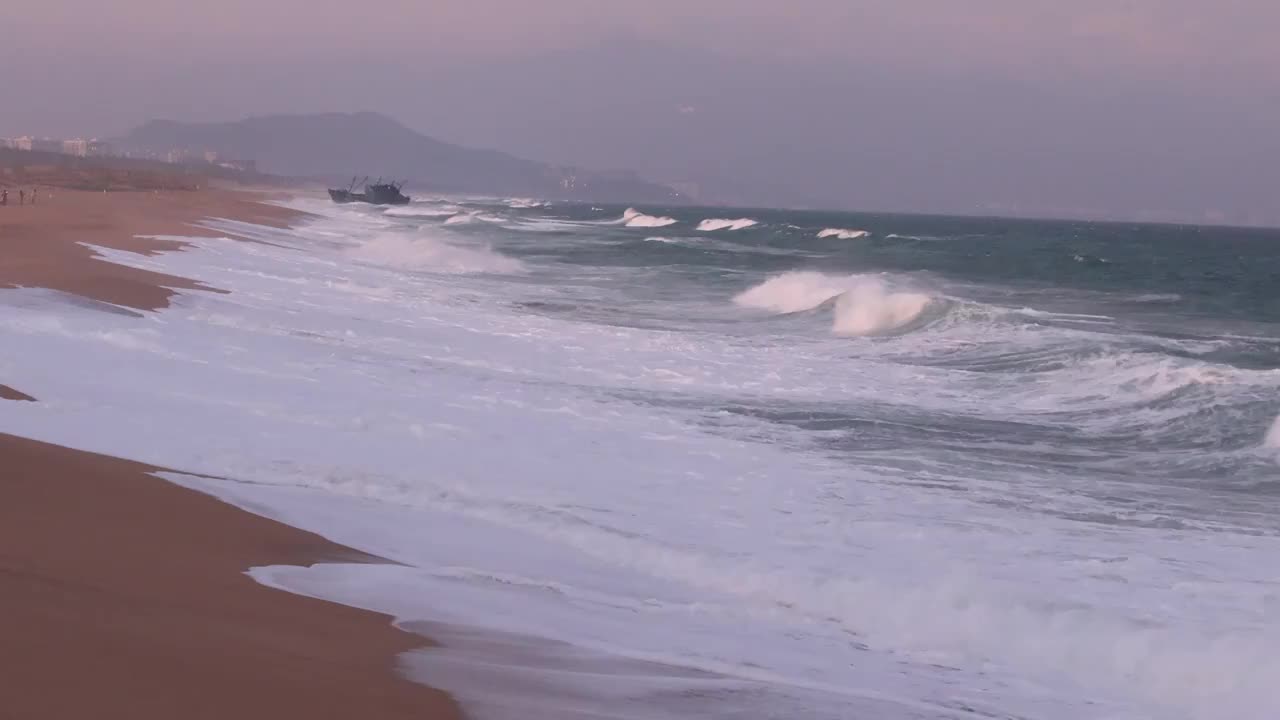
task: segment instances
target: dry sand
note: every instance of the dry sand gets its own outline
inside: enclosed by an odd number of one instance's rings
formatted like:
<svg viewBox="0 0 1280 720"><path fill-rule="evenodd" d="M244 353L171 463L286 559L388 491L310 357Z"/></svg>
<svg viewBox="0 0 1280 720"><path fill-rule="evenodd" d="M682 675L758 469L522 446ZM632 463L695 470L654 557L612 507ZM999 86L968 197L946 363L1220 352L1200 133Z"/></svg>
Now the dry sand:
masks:
<svg viewBox="0 0 1280 720"><path fill-rule="evenodd" d="M393 628L388 617L266 588L243 574L251 566L358 558L353 551L154 477L144 465L0 434L0 720L95 718L141 720L257 718L413 718L424 720L460 717L456 704L445 694L403 678L395 672L396 655L428 641ZM145 311L165 306L175 290L199 287L190 280L125 268L96 259L79 241L144 253L180 250L181 244L139 240L134 234L199 234L191 224L211 215L267 223L287 223L292 212L262 205L243 193L209 191L164 193L81 193L58 191L35 206L0 206L0 287L44 286ZM32 401L33 413L40 401L1 385L0 398Z"/></svg>

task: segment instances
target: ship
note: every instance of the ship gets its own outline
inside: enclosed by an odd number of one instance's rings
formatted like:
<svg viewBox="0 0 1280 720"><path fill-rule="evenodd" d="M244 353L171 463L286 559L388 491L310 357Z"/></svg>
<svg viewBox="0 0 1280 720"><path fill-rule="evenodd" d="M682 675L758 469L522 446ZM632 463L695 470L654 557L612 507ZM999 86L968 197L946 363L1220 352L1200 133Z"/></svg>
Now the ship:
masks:
<svg viewBox="0 0 1280 720"><path fill-rule="evenodd" d="M328 188L328 193L333 202L341 204L356 202L361 202L378 205L399 205L408 204L412 198L402 193L403 182L383 182L380 177L375 183L369 183L367 175L362 184L362 190L357 192L356 187L359 182L355 177L347 188L341 189Z"/></svg>

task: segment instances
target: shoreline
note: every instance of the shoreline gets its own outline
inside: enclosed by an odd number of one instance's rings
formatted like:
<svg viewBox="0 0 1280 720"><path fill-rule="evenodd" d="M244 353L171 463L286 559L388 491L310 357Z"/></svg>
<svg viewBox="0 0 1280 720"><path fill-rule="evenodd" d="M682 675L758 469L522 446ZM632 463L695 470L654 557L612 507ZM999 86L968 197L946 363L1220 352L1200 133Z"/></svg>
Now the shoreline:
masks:
<svg viewBox="0 0 1280 720"><path fill-rule="evenodd" d="M0 399L12 401L20 401L35 402L35 398L14 388L0 384Z"/></svg>
<svg viewBox="0 0 1280 720"><path fill-rule="evenodd" d="M256 193L231 190L96 192L54 189L42 196L39 204L0 206L0 288L38 287L51 289L146 312L167 307L170 299L181 290L222 291L185 278L132 268L104 261L84 243L146 255L182 249L183 242L147 236L219 237L232 235L202 227L200 221L217 217L282 228L304 216L302 212L260 202Z"/></svg>
<svg viewBox="0 0 1280 720"><path fill-rule="evenodd" d="M228 717L367 717L454 720L463 715L449 694L404 677L397 669L401 653L433 645L430 639L395 627L392 617L270 588L255 581L247 571L263 565L309 565L326 561L382 561L156 476L163 469L0 432L0 464L6 471L0 494L0 634L8 676L4 712L19 717L223 718ZM223 291L180 277L124 267L102 260L84 243L144 254L181 250L184 243L138 235L229 236L198 225L215 217L283 228L305 214L260 202L261 193L206 188L198 191L101 193L55 190L36 205L0 207L0 288L42 287L145 312L161 309L181 290ZM3 378L14 385L0 385L0 401L21 401L39 412L40 401L21 390L21 378Z"/></svg>

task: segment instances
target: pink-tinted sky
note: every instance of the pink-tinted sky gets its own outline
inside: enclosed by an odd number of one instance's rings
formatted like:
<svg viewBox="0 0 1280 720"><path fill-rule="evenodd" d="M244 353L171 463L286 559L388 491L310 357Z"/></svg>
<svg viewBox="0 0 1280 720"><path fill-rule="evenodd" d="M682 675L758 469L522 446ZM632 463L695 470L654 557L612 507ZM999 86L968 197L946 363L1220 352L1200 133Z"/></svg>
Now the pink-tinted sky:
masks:
<svg viewBox="0 0 1280 720"><path fill-rule="evenodd" d="M722 175L749 184L743 199L768 200L771 187L793 200L913 209L1031 208L1117 215L1280 221L1280 204L1269 187L1280 187L1280 42L1280 3L1273 0L729 0L433 0L217 0L42 0L7 9L0 25L0 61L7 70L0 133L115 133L153 116L224 119L268 112L383 109L423 132L554 161L637 168L659 179L711 182Z"/></svg>
<svg viewBox="0 0 1280 720"><path fill-rule="evenodd" d="M1280 4L1266 0L692 0L538 0L384 0L366 5L345 0L232 0L177 2L170 0L45 0L17 5L4 15L4 33L20 43L48 47L67 43L128 53L157 52L255 52L284 46L301 51L308 49L418 50L426 54L492 55L575 46L592 34L625 30L648 36L758 55L779 54L910 57L920 62L966 62L1035 68L1058 63L1094 68L1153 69L1202 64L1227 65L1264 71L1280 63L1274 32L1280 25Z"/></svg>

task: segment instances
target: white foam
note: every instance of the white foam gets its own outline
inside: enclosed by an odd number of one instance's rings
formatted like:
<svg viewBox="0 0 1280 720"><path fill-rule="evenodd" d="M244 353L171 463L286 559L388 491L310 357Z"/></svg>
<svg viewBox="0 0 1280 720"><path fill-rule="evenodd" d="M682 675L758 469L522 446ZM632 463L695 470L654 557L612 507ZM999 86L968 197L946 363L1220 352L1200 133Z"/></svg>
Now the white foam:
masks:
<svg viewBox="0 0 1280 720"><path fill-rule="evenodd" d="M714 716L917 718L921 717L1160 718L1271 720L1280 704L1280 607L1273 564L1280 542L1269 532L1202 532L1064 520L1058 509L1109 507L1075 491L1087 467L1024 469L997 459L962 473L922 445L867 452L868 463L837 462L769 424L713 408L753 403L778 408L907 408L906 425L933 414L982 423L1060 422L1061 432L1084 433L1078 411L1190 391L1274 398L1280 376L1187 359L1141 354L1091 356L1015 379L889 360L893 353L967 351L988 342L1025 349L1097 343L1097 333L1021 323L1014 332L987 308L968 309L921 332L860 344L791 332L779 338L616 326L517 311L519 301L582 301L550 263L517 278L489 275L487 249L454 236L387 227L380 216L315 209L334 216L294 235L288 248L195 237L188 251L148 256L101 248L107 260L197 279L232 294L184 293L169 309L148 317L106 312L35 291L11 290L0 318L0 356L0 378L42 399L38 404L0 403L0 430L233 480L176 479L402 564L258 569L254 577L299 591L383 609L402 618L444 620L572 643L568 650L706 670L726 679L632 684L623 673L597 685L632 718ZM904 318L893 277L790 273L747 290L744 306L785 314L828 307L858 329L883 328ZM627 292L627 274L605 275L601 294ZM953 485L960 492L923 490L921 480ZM457 249L481 253L455 263Z"/></svg>
<svg viewBox="0 0 1280 720"><path fill-rule="evenodd" d="M469 224L475 221L479 221L496 224L508 223L508 219L500 216L487 214L481 211L467 211L452 214L444 223L446 225L460 225Z"/></svg>
<svg viewBox="0 0 1280 720"><path fill-rule="evenodd" d="M776 276L737 295L733 301L739 305L779 313L792 313L815 309L849 289L848 277L835 276L809 271L795 271Z"/></svg>
<svg viewBox="0 0 1280 720"><path fill-rule="evenodd" d="M902 328L921 316L932 301L929 295L912 292L894 292L889 290L882 281L872 279L858 282L851 288L839 296L836 302L833 330L837 335L860 336L882 333Z"/></svg>
<svg viewBox="0 0 1280 720"><path fill-rule="evenodd" d="M648 228L666 227L674 224L678 221L673 218L647 215L633 208L630 208L625 211L621 222L627 227Z"/></svg>
<svg viewBox="0 0 1280 720"><path fill-rule="evenodd" d="M505 204L509 207L515 209L532 209L545 207L549 204L544 201L540 201L529 198L513 198L505 200Z"/></svg>
<svg viewBox="0 0 1280 720"><path fill-rule="evenodd" d="M832 300L836 299L832 329L835 334L853 336L877 334L901 328L919 317L930 304L931 298L923 293L891 291L879 277L861 275L839 276L803 271L779 275L741 293L733 299L737 305L779 313L793 313L814 309Z"/></svg>
<svg viewBox="0 0 1280 720"><path fill-rule="evenodd" d="M1263 446L1267 448L1280 449L1280 415L1273 422L1266 434L1263 441Z"/></svg>
<svg viewBox="0 0 1280 720"><path fill-rule="evenodd" d="M749 228L757 225L759 221L749 218L728 219L720 218L709 218L701 221L697 227L698 231L710 232L714 231L727 230L734 231Z"/></svg>
<svg viewBox="0 0 1280 720"><path fill-rule="evenodd" d="M500 254L484 246L454 244L444 240L423 235L411 236L401 233L388 233L375 236L349 250L349 256L362 261L405 270L456 273L518 273L524 268L518 260Z"/></svg>
<svg viewBox="0 0 1280 720"><path fill-rule="evenodd" d="M451 217L457 215L460 209L455 206L424 206L410 205L401 207L392 207L385 210L384 214L389 216L398 217Z"/></svg>
<svg viewBox="0 0 1280 720"><path fill-rule="evenodd" d="M818 231L817 238L835 238L844 240L857 239L867 237L870 233L864 230L855 230L836 228L828 228Z"/></svg>

